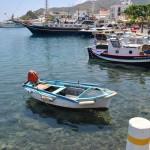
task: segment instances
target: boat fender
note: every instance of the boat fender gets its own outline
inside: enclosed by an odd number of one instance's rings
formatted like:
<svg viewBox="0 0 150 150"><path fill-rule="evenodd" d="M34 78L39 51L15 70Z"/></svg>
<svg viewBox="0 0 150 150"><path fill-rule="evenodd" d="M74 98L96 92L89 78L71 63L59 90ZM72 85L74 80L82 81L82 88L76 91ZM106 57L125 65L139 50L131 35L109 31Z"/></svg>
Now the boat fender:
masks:
<svg viewBox="0 0 150 150"><path fill-rule="evenodd" d="M37 83L39 79L38 74L38 73L32 70L31 69L28 73L28 79L27 80L32 83L35 84Z"/></svg>
<svg viewBox="0 0 150 150"><path fill-rule="evenodd" d="M54 101L55 99L55 97L51 97L42 95L42 97L41 95L42 100L46 102L47 101Z"/></svg>
<svg viewBox="0 0 150 150"><path fill-rule="evenodd" d="M93 100L89 101L83 101L79 102L79 105L91 105L95 103L95 101L91 101Z"/></svg>

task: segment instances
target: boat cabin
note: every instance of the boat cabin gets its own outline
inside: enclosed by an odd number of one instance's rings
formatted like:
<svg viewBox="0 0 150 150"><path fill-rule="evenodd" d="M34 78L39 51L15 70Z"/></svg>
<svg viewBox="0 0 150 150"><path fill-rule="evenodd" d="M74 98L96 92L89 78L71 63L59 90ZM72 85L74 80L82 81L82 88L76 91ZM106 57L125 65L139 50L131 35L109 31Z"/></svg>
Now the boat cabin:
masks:
<svg viewBox="0 0 150 150"><path fill-rule="evenodd" d="M107 39L107 35L104 33L99 33L95 34L95 37L97 41L106 41Z"/></svg>
<svg viewBox="0 0 150 150"><path fill-rule="evenodd" d="M150 44L150 41L148 36L135 36L137 35L133 36L132 35L130 36L123 36L125 37L121 38L121 41L125 44L137 44L141 45L146 44Z"/></svg>
<svg viewBox="0 0 150 150"><path fill-rule="evenodd" d="M108 41L108 54L110 55L125 56L138 56L140 54L141 50L141 46L137 44L133 44L123 45L122 44L117 37L115 38L110 38Z"/></svg>
<svg viewBox="0 0 150 150"><path fill-rule="evenodd" d="M87 26L91 28L96 26L95 23L95 21L93 20L85 20L81 23L83 27L84 26Z"/></svg>
<svg viewBox="0 0 150 150"><path fill-rule="evenodd" d="M122 40L120 40L116 37L110 38L108 41L108 53L109 55L126 56L137 56L150 54L150 42L149 44L148 39L140 36L141 37L135 36L137 37L129 37Z"/></svg>

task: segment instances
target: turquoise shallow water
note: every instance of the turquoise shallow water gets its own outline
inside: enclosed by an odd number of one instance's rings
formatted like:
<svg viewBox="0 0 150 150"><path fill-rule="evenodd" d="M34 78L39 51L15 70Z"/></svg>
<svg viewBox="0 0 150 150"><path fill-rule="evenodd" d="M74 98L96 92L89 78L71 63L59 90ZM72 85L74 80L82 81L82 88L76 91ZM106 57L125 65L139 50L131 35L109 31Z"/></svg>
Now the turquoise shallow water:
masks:
<svg viewBox="0 0 150 150"><path fill-rule="evenodd" d="M91 42L91 40L81 37L33 37L27 29L0 29L0 79L0 149L15 150L48 150L52 149L57 150L68 150L72 149L89 150L125 150L128 124L129 119L136 116L144 117L150 120L150 70L142 68L124 66L101 63L94 61L89 61L86 48ZM26 79L26 75L29 69L33 69L39 72L41 78L50 79L55 79L75 81L97 83L103 87L109 88L118 92L117 96L113 97L109 111L92 110L80 111L75 111L54 107L38 102L27 95L22 88L22 84Z"/></svg>

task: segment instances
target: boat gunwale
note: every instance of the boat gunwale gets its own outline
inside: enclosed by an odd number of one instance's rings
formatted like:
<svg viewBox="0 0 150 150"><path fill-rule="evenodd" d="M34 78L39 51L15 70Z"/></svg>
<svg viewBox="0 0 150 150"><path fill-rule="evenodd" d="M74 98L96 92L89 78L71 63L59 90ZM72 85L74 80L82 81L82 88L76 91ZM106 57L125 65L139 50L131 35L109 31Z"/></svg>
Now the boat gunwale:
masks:
<svg viewBox="0 0 150 150"><path fill-rule="evenodd" d="M98 98L102 98L106 96L109 96L107 95L106 95L104 91L100 88L97 88L97 87L93 89L98 89L100 91L101 89L104 94L100 96L99 94L99 96L95 96L87 98L86 97L84 98L80 97L90 90L94 88L89 88L83 92L78 96L78 100L81 100L79 101L84 100L90 99L89 100L93 99L93 100Z"/></svg>
<svg viewBox="0 0 150 150"><path fill-rule="evenodd" d="M66 85L68 85L73 84L71 86L75 85L79 85L77 86L88 88L89 87L94 88L92 87L97 88L103 89L99 87L98 84L86 83L74 82L68 81L54 80L49 80L41 79L40 82L47 83L53 83L57 84L58 83L62 83Z"/></svg>
<svg viewBox="0 0 150 150"><path fill-rule="evenodd" d="M61 98L75 103L79 103L81 101L87 101L92 99L94 100L95 98L95 100L99 98L103 98L107 97L106 98L110 96L111 98L111 95L115 92L110 90L111 92L111 93L107 95L107 94L104 93L107 93L103 90L106 88L102 88L93 86L83 86L83 85L80 87L86 87L87 89L78 96L77 95L77 99L76 100L65 97L67 96L60 95L56 93L49 92L45 90L39 89L28 85L29 82L25 83L24 82L23 87L25 87L30 88L36 90L34 91L43 92L38 94L44 95L45 93L52 96ZM102 92L105 94L97 96L89 97L81 98L82 95L88 91L89 90L95 88L93 89L97 88L99 88L97 89L104 91ZM60 86L56 85L57 86L61 88L64 86ZM55 85L51 85L54 86L55 86ZM52 80L51 82L53 82ZM60 80L59 82L61 82Z"/></svg>
<svg viewBox="0 0 150 150"><path fill-rule="evenodd" d="M110 96L111 98L111 95L112 95L116 92L108 89L106 89L112 92L111 94L106 94L108 92L103 91L105 90L105 88L101 88L97 85L99 84L85 83L74 82L68 81L54 80L41 80L43 79L39 80L42 82L44 81L44 83L54 83L57 87L57 83L63 83L63 85L71 85L73 87L88 88L78 96L77 97L77 101L89 100L94 99L109 97ZM97 96L89 97L81 98L81 96L89 90L90 90L92 89L97 89L101 90L104 94L100 96L101 95ZM75 85L77 84L78 86Z"/></svg>
<svg viewBox="0 0 150 150"><path fill-rule="evenodd" d="M44 92L45 95L45 93L50 95L53 96L61 98L75 103L79 103L78 102L77 100L73 100L61 95L55 94L54 93L43 90L35 88L36 87L32 87L28 85L27 84L27 83L22 86L24 87L31 88L32 89L39 92L43 92L41 93L38 94L43 95Z"/></svg>
<svg viewBox="0 0 150 150"><path fill-rule="evenodd" d="M43 83L52 83L56 84L57 87L57 81L59 83L63 83L65 85L71 85L73 87L84 88L88 88L86 90L81 93L81 94L77 96L77 101L89 100L94 99L103 98L108 96L112 94L106 95L106 91L105 93L104 88L101 88L96 85L98 84L93 85L95 84L85 83L80 83L82 84L79 83L67 81L53 80L55 81L51 80L39 80L42 81L46 81ZM90 89L99 89L100 92L100 90L105 94L102 95L90 97L88 98L89 97L82 98L80 97L88 91L88 90L92 90ZM73 84L75 84L79 85L77 86Z"/></svg>

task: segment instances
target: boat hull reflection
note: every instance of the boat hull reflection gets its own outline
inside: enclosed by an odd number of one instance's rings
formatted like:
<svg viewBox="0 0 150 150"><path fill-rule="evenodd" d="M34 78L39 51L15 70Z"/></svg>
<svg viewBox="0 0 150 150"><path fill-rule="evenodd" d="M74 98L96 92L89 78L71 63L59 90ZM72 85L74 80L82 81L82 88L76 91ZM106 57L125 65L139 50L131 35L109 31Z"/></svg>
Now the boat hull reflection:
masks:
<svg viewBox="0 0 150 150"><path fill-rule="evenodd" d="M35 113L40 115L40 117L45 118L52 118L57 120L57 122L62 124L67 122L77 124L83 124L100 125L110 125L111 123L111 118L109 114L109 111L104 111L97 109L89 109L81 110L83 109L74 110L67 108L58 107L43 103L34 99L30 98L26 103L27 107L28 108L33 112L31 113Z"/></svg>

